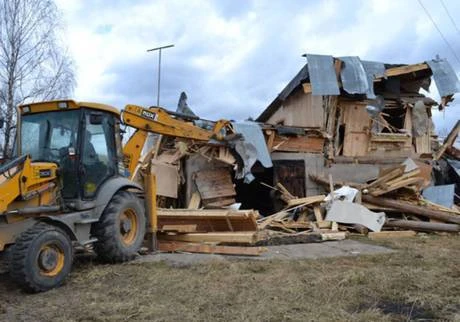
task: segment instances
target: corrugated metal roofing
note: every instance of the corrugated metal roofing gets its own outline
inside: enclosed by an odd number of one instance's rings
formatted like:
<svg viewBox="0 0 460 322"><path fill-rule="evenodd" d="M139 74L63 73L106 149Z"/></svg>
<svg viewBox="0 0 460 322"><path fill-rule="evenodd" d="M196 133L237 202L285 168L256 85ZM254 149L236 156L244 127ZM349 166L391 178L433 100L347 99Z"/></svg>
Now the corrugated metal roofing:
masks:
<svg viewBox="0 0 460 322"><path fill-rule="evenodd" d="M347 93L352 94L365 94L369 92L369 86L368 77L359 57L355 56L353 57L339 57L343 64L341 71L341 77L343 88ZM370 86L373 87L373 80Z"/></svg>
<svg viewBox="0 0 460 322"><path fill-rule="evenodd" d="M308 65L307 63L308 70L310 77L310 81L312 89L312 95L340 95L340 91L337 80L337 76L334 67L334 60L332 56L324 55L314 55L306 54Z"/></svg>

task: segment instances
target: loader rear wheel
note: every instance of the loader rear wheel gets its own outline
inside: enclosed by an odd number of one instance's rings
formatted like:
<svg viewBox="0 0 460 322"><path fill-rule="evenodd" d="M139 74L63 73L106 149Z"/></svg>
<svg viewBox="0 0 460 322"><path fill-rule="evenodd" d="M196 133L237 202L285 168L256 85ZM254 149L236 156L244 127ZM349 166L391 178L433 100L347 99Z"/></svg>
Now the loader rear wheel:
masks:
<svg viewBox="0 0 460 322"><path fill-rule="evenodd" d="M59 228L42 222L40 222L21 234L12 247L10 251L10 264L9 268L12 279L28 292L42 292L56 287L62 284L67 276L70 272L72 264L73 251L71 241L67 234Z"/></svg>
<svg viewBox="0 0 460 322"><path fill-rule="evenodd" d="M112 199L104 211L99 221L92 226L92 235L98 239L94 244L94 248L100 259L106 262L122 262L130 260L135 257L141 246L145 235L146 223L144 208L140 200L132 193L124 191L119 191Z"/></svg>

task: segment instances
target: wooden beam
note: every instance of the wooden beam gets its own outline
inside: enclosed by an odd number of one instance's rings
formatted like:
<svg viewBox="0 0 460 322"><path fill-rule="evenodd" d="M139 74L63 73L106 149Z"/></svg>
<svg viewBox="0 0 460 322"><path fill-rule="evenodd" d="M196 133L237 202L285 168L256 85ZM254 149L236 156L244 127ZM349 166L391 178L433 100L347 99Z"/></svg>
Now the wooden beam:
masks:
<svg viewBox="0 0 460 322"><path fill-rule="evenodd" d="M185 216L196 217L215 218L226 217L224 216L245 217L256 216L258 215L257 211L251 210L243 210L221 209L173 209L160 208L158 211L158 217L180 217Z"/></svg>
<svg viewBox="0 0 460 322"><path fill-rule="evenodd" d="M258 256L263 253L267 251L267 249L263 247L253 247L231 246L225 246L205 244L200 244L183 242L173 241L168 241L160 240L159 243L159 250L165 252L186 252L195 253L218 254L230 255L251 256Z"/></svg>
<svg viewBox="0 0 460 322"><path fill-rule="evenodd" d="M170 224L172 225L165 225L161 226L161 231L178 232L182 233L186 233L197 232L197 226L196 224L192 224L180 225Z"/></svg>
<svg viewBox="0 0 460 322"><path fill-rule="evenodd" d="M316 195L318 196L313 196L301 198L293 199L289 200L288 203L287 207L291 207L299 205L305 205L305 206L310 204L322 202L325 198L325 195Z"/></svg>
<svg viewBox="0 0 460 322"><path fill-rule="evenodd" d="M440 149L437 151L434 157L435 160L439 160L442 156L448 147L452 146L454 142L460 131L460 120L459 120L449 133Z"/></svg>
<svg viewBox="0 0 460 322"><path fill-rule="evenodd" d="M377 189L369 192L373 196L379 196L398 189L414 184L420 184L424 180L421 178L415 177L417 178L408 178L394 183L390 185L388 185L381 189Z"/></svg>
<svg viewBox="0 0 460 322"><path fill-rule="evenodd" d="M397 168L381 176L371 183L367 185L367 189L379 186L381 184L386 182L387 181L400 176L404 173L405 166L403 165L402 165Z"/></svg>
<svg viewBox="0 0 460 322"><path fill-rule="evenodd" d="M414 230L419 231L426 231L447 232L460 232L460 225L454 224L440 223L428 222L408 220L393 220L385 222L385 227L395 227Z"/></svg>
<svg viewBox="0 0 460 322"><path fill-rule="evenodd" d="M312 92L312 88L311 83L303 83L302 86L303 86L303 90L305 94L308 94Z"/></svg>
<svg viewBox="0 0 460 322"><path fill-rule="evenodd" d="M372 239L373 240L384 239L401 238L412 237L416 236L416 232L411 230L406 230L404 231L390 231L370 232L368 234L368 238Z"/></svg>
<svg viewBox="0 0 460 322"><path fill-rule="evenodd" d="M396 209L402 212L414 214L420 216L426 217L432 219L436 219L445 222L449 222L453 223L460 224L460 216L456 215L449 215L442 211L433 210L426 207L414 205L408 202L379 197L379 198L367 195L362 196L363 201L373 204Z"/></svg>
<svg viewBox="0 0 460 322"><path fill-rule="evenodd" d="M430 68L427 63L418 63L420 64L416 64L404 66L390 68L385 70L385 76L389 77L402 75L403 74L407 74L419 71L431 69ZM383 78L378 78L381 79Z"/></svg>
<svg viewBox="0 0 460 322"><path fill-rule="evenodd" d="M343 240L346 238L347 234L348 233L344 232L330 231L332 232L327 232L321 233L321 238L323 241L332 240Z"/></svg>
<svg viewBox="0 0 460 322"><path fill-rule="evenodd" d="M188 205L188 209L198 209L200 206L201 201L201 197L198 191L195 191L192 195Z"/></svg>
<svg viewBox="0 0 460 322"><path fill-rule="evenodd" d="M189 233L173 235L167 235L161 234L157 237L162 240L168 240L201 243L206 242L221 243L225 243L252 244L256 242L256 236L255 232L211 232L207 233Z"/></svg>

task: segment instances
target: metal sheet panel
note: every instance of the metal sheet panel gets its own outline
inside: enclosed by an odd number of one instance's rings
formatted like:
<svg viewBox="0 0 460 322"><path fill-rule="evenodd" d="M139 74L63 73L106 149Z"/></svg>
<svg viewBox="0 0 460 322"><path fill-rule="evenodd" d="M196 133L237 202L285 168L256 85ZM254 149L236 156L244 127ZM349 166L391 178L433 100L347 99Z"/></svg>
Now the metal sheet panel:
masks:
<svg viewBox="0 0 460 322"><path fill-rule="evenodd" d="M448 208L452 207L454 200L455 187L454 183L449 185L432 186L423 190L422 194L424 198L430 201Z"/></svg>
<svg viewBox="0 0 460 322"><path fill-rule="evenodd" d="M433 73L433 77L441 97L454 94L460 92L460 83L458 78L455 72L450 64L444 59L438 59L434 60L426 61Z"/></svg>
<svg viewBox="0 0 460 322"><path fill-rule="evenodd" d="M368 88L368 92L366 93L367 97L371 99L375 99L376 97L374 92L374 88L373 84L375 78L384 77L385 75L385 67L384 63L379 62L367 61L361 61L361 63L366 73L369 87Z"/></svg>
<svg viewBox="0 0 460 322"><path fill-rule="evenodd" d="M332 56L324 55L315 55L307 54L308 67L308 71L310 76L310 82L312 86L312 95L340 95L340 92L334 67L334 62Z"/></svg>
<svg viewBox="0 0 460 322"><path fill-rule="evenodd" d="M365 94L369 92L369 87L368 78L363 66L358 56L353 57L340 57L338 58L344 62L341 72L341 77L343 88L347 93L352 94ZM370 84L373 85L373 82Z"/></svg>
<svg viewBox="0 0 460 322"><path fill-rule="evenodd" d="M241 141L235 145L235 149L243 160L244 165L244 169L242 169L242 173L237 174L237 178L245 178L245 182L250 183L254 178L250 170L258 159L265 168L269 168L273 166L269 152L261 129L257 123L247 121L245 122L232 122L232 126L236 133L240 133L243 137L244 141Z"/></svg>

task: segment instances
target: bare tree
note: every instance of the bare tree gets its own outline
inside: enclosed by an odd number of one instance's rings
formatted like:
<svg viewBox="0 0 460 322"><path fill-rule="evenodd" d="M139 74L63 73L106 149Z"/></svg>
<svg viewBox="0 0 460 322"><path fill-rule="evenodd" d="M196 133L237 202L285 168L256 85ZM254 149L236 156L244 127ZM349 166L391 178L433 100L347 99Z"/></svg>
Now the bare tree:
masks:
<svg viewBox="0 0 460 322"><path fill-rule="evenodd" d="M11 157L13 138L15 133L16 115L16 106L23 103L67 97L73 90L75 81L72 61L66 50L59 40L62 30L59 11L53 0L0 0L0 117L4 119L4 127L0 133L4 157Z"/></svg>

